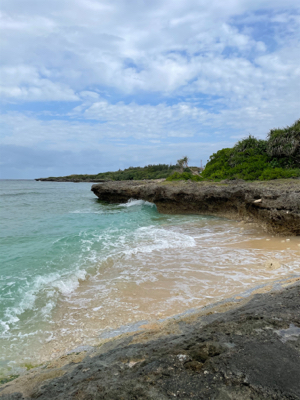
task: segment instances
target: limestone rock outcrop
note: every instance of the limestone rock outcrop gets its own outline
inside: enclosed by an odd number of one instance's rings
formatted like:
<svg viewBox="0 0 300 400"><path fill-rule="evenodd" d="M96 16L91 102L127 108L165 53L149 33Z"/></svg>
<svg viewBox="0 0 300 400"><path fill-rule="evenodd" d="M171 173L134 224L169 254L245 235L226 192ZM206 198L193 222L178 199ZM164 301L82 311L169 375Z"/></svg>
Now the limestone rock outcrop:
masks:
<svg viewBox="0 0 300 400"><path fill-rule="evenodd" d="M229 183L195 182L187 182L183 181L177 182L133 181L107 182L93 185L91 189L100 200L112 203L121 203L133 199L140 199L155 203L159 212L170 214L200 214L213 215L255 222L269 232L284 235L300 236L300 180L283 180L263 182L257 182L233 181Z"/></svg>

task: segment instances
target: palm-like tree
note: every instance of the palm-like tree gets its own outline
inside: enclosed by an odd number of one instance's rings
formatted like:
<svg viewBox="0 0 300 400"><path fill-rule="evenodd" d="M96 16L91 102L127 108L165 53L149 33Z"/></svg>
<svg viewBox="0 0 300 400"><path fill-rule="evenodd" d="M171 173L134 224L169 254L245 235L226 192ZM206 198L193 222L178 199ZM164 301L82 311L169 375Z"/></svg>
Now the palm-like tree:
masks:
<svg viewBox="0 0 300 400"><path fill-rule="evenodd" d="M179 167L182 173L185 168L188 168L188 164L189 160L187 156L186 156L181 159L177 160L177 164Z"/></svg>
<svg viewBox="0 0 300 400"><path fill-rule="evenodd" d="M268 137L268 141L267 152L269 156L274 157L288 157L290 160L290 164L296 166L300 167L300 118L292 126L281 129L274 129L269 132Z"/></svg>

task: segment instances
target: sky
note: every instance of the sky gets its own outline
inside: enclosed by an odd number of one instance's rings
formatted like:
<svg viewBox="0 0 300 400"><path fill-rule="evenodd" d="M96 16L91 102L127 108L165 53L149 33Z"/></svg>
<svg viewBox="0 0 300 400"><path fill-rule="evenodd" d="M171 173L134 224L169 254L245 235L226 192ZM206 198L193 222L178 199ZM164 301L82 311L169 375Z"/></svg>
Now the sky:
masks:
<svg viewBox="0 0 300 400"><path fill-rule="evenodd" d="M0 179L26 179L73 174L90 174L158 163L175 164L178 159L188 155L191 166L200 166L201 159L204 165L211 154L225 147L231 147L239 140L250 134L265 139L270 129L290 125L300 117L300 2L295 0L49 0L1 0L0 27L0 85Z"/></svg>

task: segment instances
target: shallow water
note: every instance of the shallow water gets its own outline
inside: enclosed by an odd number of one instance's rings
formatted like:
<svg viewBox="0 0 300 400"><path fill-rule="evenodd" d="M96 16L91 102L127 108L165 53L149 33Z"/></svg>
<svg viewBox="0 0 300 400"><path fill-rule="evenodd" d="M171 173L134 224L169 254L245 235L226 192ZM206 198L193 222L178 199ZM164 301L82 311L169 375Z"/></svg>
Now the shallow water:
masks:
<svg viewBox="0 0 300 400"><path fill-rule="evenodd" d="M1 217L0 327L1 363L3 370L15 368L25 362L37 363L55 357L77 346L96 344L101 333L128 323L167 317L193 307L200 307L241 292L262 282L266 283L282 277L300 273L300 238L275 238L250 225L219 218L195 215L160 215L153 204L136 200L124 204L110 205L100 203L90 190L91 183L68 183L21 181L0 181Z"/></svg>

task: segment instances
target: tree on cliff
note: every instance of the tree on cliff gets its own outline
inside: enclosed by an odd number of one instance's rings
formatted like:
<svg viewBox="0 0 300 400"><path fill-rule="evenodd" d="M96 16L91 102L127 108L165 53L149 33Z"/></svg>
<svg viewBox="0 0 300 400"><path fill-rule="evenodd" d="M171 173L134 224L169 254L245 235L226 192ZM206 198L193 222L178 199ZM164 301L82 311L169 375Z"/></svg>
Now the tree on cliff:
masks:
<svg viewBox="0 0 300 400"><path fill-rule="evenodd" d="M285 128L281 128L273 129L268 133L267 151L268 155L278 160L278 164L288 167L292 168L294 167L299 168L300 164L300 119L298 119L293 125Z"/></svg>
<svg viewBox="0 0 300 400"><path fill-rule="evenodd" d="M185 156L181 159L177 160L177 164L180 169L181 173L182 172L187 168L188 168L188 164L189 160L187 156Z"/></svg>

